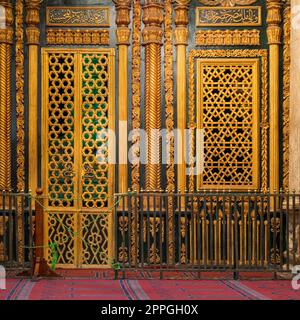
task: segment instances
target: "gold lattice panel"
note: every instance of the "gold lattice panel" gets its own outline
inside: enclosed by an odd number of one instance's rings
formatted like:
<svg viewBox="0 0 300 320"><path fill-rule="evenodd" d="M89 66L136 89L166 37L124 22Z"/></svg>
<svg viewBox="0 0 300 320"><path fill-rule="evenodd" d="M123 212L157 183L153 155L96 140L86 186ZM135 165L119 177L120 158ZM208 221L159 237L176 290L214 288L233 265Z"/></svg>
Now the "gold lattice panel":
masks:
<svg viewBox="0 0 300 320"><path fill-rule="evenodd" d="M81 261L82 265L104 265L104 266L109 264L109 216L106 212L101 214L81 214L81 226L82 250ZM101 248L101 250L98 249Z"/></svg>
<svg viewBox="0 0 300 320"><path fill-rule="evenodd" d="M48 229L47 238L47 243L49 247L46 248L46 258L48 262L52 261L54 255L50 248L52 243L57 245L57 253L58 259L56 264L61 265L75 266L76 264L77 241L76 237L77 231L76 224L77 226L77 219L75 213L64 213L50 212L47 216L47 225Z"/></svg>
<svg viewBox="0 0 300 320"><path fill-rule="evenodd" d="M46 198L45 219L47 230L47 238L46 243L56 243L58 247L58 265L78 267L83 266L106 266L111 263L111 234L109 224L112 207L112 197L114 177L112 165L108 163L109 149L113 147L108 137L114 123L114 51L110 49L91 50L87 49L56 49L48 48L43 50L43 105L42 112L43 124L42 128L43 150L43 183ZM51 252L47 249L47 259L51 262Z"/></svg>
<svg viewBox="0 0 300 320"><path fill-rule="evenodd" d="M75 76L75 57L73 53L51 53L48 58L47 87L48 114L47 123L48 135L47 139L48 149L48 187L49 205L57 207L72 207L74 204L75 181L72 172L74 172L74 132Z"/></svg>
<svg viewBox="0 0 300 320"><path fill-rule="evenodd" d="M89 208L102 208L107 207L108 185L108 143L107 145L109 120L108 114L109 104L109 54L104 54L91 53L82 55L82 105L81 109L82 113L82 170L84 172L82 180L82 206Z"/></svg>
<svg viewBox="0 0 300 320"><path fill-rule="evenodd" d="M258 94L259 84L259 64L257 59L203 59L197 61L198 83L198 123L204 134L203 160L203 172L200 176L200 188L245 189L253 189L258 187L258 163L259 115L259 98Z"/></svg>

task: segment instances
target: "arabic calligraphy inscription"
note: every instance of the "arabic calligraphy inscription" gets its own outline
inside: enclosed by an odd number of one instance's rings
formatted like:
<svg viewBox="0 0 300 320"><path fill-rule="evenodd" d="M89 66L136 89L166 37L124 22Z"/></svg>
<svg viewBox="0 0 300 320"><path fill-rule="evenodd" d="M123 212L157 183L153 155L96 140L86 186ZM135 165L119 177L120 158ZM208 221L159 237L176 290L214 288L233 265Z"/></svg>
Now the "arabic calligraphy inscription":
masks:
<svg viewBox="0 0 300 320"><path fill-rule="evenodd" d="M208 7L198 7L196 13L197 20L196 23L197 26L237 26L241 25L246 26L261 26L261 7L234 7L230 8Z"/></svg>
<svg viewBox="0 0 300 320"><path fill-rule="evenodd" d="M50 26L109 26L109 7L47 7L47 25Z"/></svg>

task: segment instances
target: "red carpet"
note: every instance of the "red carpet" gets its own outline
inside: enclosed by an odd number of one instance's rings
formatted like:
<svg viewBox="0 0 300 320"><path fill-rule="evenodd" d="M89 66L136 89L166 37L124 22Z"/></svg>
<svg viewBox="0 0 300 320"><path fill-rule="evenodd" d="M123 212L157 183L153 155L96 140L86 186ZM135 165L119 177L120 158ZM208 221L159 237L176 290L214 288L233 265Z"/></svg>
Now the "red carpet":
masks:
<svg viewBox="0 0 300 320"><path fill-rule="evenodd" d="M7 279L7 290L0 290L0 300L150 300L215 300L300 300L300 291L293 290L289 280L245 281L223 280L120 280L82 279L42 280L36 282L32 282L28 279Z"/></svg>

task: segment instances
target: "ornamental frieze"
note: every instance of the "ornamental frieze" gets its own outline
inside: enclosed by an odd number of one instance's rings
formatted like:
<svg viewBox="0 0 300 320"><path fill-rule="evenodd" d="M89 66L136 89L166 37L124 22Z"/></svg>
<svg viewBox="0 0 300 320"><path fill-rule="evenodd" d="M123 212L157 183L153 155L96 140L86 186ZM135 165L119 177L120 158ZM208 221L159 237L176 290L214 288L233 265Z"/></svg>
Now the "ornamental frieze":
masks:
<svg viewBox="0 0 300 320"><path fill-rule="evenodd" d="M260 31L255 29L251 30L200 30L196 32L196 46L233 46L240 45L255 46L260 45Z"/></svg>
<svg viewBox="0 0 300 320"><path fill-rule="evenodd" d="M46 12L47 24L49 26L99 26L109 26L109 22L110 10L108 7L47 7L47 14Z"/></svg>
<svg viewBox="0 0 300 320"><path fill-rule="evenodd" d="M47 44L52 45L97 45L101 44L104 45L109 45L109 30L89 30L91 29L82 30L48 29L47 32Z"/></svg>
<svg viewBox="0 0 300 320"><path fill-rule="evenodd" d="M258 1L256 0L199 0L200 3L205 5L214 6L221 6L226 7L238 5L250 5Z"/></svg>
<svg viewBox="0 0 300 320"><path fill-rule="evenodd" d="M257 26L261 26L262 20L261 7L234 7L230 8L214 7L198 7L196 10L196 26Z"/></svg>

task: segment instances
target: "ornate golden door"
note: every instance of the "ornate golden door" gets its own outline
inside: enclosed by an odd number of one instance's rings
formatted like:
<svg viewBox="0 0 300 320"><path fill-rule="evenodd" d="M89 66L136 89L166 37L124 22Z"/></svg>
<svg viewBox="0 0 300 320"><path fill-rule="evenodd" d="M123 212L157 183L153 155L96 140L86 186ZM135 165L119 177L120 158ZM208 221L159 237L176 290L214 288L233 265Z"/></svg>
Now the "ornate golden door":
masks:
<svg viewBox="0 0 300 320"><path fill-rule="evenodd" d="M80 267L107 266L111 264L112 254L112 199L114 179L114 167L108 160L109 149L112 144L108 134L114 127L114 49L93 50L85 49L46 49L42 50L42 68L43 72L42 87L42 158L43 186L46 195L45 206L45 231L46 237L45 242L49 246L44 250L49 262L53 253L50 248L52 244L56 244L58 256L57 264L66 267Z"/></svg>

